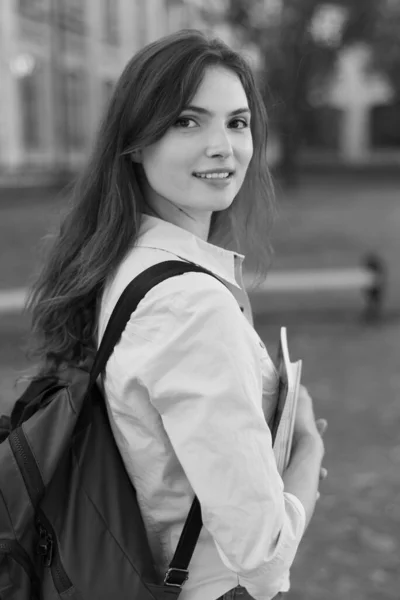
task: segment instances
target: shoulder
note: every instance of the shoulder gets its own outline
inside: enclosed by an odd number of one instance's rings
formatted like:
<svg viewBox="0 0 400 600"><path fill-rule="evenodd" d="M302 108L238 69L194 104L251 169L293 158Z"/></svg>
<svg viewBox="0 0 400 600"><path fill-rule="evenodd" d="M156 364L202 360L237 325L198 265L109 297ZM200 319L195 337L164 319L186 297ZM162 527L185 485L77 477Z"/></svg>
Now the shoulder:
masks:
<svg viewBox="0 0 400 600"><path fill-rule="evenodd" d="M210 312L214 313L220 310L240 312L239 307L234 297L222 281L207 273L199 272L189 272L171 277L158 284L149 291L138 306L138 312L151 310L156 312L167 309L172 313L184 311L198 317L203 317Z"/></svg>
<svg viewBox="0 0 400 600"><path fill-rule="evenodd" d="M188 272L181 275L171 277L154 286L144 297L131 317L130 323L152 319L153 327L157 323L159 328L166 323L186 319L190 316L197 320L205 320L209 317L222 313L225 320L241 314L237 301L222 281L207 273L199 272ZM118 269L113 278L107 284L102 297L99 315L99 332L101 337L107 322L119 298L128 284L137 276L145 270L155 264L171 260L177 260L176 256L162 250L147 248L137 248L127 257Z"/></svg>
<svg viewBox="0 0 400 600"><path fill-rule="evenodd" d="M230 301L236 304L234 297L222 281L215 276L206 273L194 271L171 277L154 286L146 296L144 300L144 305L152 298L167 300L180 297L183 303L186 299L191 301L197 297L213 296L221 300ZM181 260L182 264L186 262L170 252L156 248L140 247L135 247L125 258L114 274L107 282L103 293L102 302L106 312L110 312L129 283L147 269L157 264L174 260Z"/></svg>

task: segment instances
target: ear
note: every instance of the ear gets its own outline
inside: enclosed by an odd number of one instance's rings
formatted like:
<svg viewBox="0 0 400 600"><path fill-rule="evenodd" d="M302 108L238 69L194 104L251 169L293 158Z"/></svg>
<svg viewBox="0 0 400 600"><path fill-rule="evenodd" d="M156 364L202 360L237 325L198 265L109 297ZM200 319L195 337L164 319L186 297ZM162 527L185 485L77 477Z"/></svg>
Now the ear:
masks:
<svg viewBox="0 0 400 600"><path fill-rule="evenodd" d="M133 162L137 163L141 163L142 161L142 152L139 148L138 150L134 150L131 154L131 158Z"/></svg>

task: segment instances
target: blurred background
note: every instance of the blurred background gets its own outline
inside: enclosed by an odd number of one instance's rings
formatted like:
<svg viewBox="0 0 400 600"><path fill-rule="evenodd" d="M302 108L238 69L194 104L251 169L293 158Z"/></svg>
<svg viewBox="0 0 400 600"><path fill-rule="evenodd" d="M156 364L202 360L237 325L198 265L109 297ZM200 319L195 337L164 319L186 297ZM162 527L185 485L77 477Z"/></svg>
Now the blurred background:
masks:
<svg viewBox="0 0 400 600"><path fill-rule="evenodd" d="M280 326L287 326L291 358L303 358L304 381L314 399L316 414L328 419L325 462L329 472L312 522L306 533L294 565L289 600L400 600L400 270L398 266L400 251L400 0L60 0L0 0L0 412L7 412L25 385L17 380L34 369L23 352L30 318L22 309L26 291L41 262L40 245L44 235L57 224L66 201L65 186L74 179L85 162L103 112L122 69L135 51L162 35L190 26L213 32L249 58L269 113L268 159L276 184L277 216L272 238L274 250L270 274L263 289L251 292L256 327L274 359Z"/></svg>

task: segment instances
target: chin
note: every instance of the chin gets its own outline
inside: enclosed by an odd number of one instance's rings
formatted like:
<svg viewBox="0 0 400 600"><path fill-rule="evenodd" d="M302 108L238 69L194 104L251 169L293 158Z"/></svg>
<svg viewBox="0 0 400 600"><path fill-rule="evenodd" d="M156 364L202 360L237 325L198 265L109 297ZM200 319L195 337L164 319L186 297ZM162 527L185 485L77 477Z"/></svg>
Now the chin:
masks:
<svg viewBox="0 0 400 600"><path fill-rule="evenodd" d="M186 202L178 203L182 210L191 212L192 211L206 213L219 212L225 210L231 206L236 196L231 193L226 195L222 194L210 197L210 195L198 197L199 196L192 197L188 202L186 197Z"/></svg>
<svg viewBox="0 0 400 600"><path fill-rule="evenodd" d="M223 203L221 202L217 204L218 203L215 204L213 208L209 209L213 212L219 212L223 211L227 209L232 205L233 201L232 199L231 201Z"/></svg>
<svg viewBox="0 0 400 600"><path fill-rule="evenodd" d="M214 205L213 211L219 211L224 210L230 207L234 201L234 197L230 197L224 199L222 198L215 202Z"/></svg>
<svg viewBox="0 0 400 600"><path fill-rule="evenodd" d="M221 194L215 197L208 199L208 202L205 202L205 198L202 199L202 203L206 210L215 211L219 211L224 210L230 207L234 200L235 196L230 193L225 195Z"/></svg>

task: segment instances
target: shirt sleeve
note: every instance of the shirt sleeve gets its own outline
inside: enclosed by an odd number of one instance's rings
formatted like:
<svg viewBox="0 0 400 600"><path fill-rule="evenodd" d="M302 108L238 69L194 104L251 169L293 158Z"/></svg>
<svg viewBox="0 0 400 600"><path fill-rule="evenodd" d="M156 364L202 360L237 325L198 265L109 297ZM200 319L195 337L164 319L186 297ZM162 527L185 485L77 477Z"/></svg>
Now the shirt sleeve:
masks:
<svg viewBox="0 0 400 600"><path fill-rule="evenodd" d="M265 421L262 406L262 378L258 348L252 331L233 296L223 285L207 274L189 273L165 281L152 290L140 304L130 323L142 337L153 342L147 360L140 365L140 380L147 388L151 402L158 412L176 455L201 505L203 525L213 538L224 565L239 576L240 582L256 600L265 598L268 592L274 595L287 585L288 573L304 530L305 518L304 509L297 498L284 492L283 482L276 468L270 431Z"/></svg>

